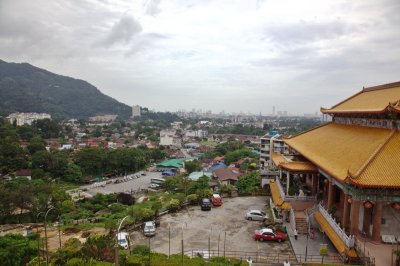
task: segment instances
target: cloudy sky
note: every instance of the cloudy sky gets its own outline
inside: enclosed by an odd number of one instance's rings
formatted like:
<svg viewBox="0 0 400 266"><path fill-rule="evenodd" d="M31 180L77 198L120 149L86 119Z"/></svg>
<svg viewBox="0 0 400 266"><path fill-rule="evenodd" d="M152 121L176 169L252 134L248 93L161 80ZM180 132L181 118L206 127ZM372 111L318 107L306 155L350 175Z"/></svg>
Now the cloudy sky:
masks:
<svg viewBox="0 0 400 266"><path fill-rule="evenodd" d="M277 110L286 110L292 114L315 113L321 106L328 107L361 90L363 86L371 86L400 80L400 0L329 1L311 0L131 0L0 0L0 59L11 62L27 62L56 73L86 80L96 86L100 91L128 105L137 104L161 111L191 110L196 109L231 112L248 112L270 114L274 105Z"/></svg>

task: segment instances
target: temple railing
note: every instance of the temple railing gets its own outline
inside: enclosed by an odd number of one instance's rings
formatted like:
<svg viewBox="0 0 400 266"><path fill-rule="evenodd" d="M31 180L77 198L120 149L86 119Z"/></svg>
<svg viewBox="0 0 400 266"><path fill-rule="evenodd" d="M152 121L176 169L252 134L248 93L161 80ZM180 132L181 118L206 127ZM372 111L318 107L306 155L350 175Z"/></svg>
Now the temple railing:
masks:
<svg viewBox="0 0 400 266"><path fill-rule="evenodd" d="M315 202L317 200L317 196L300 196L296 195L294 196L286 195L280 182L279 178L277 176L276 181L277 185L279 189L281 197L284 201L311 201Z"/></svg>
<svg viewBox="0 0 400 266"><path fill-rule="evenodd" d="M353 235L348 236L345 232L339 225L335 220L325 209L321 204L318 204L318 210L323 216L336 233L342 240L345 243L348 248L353 248L354 246L355 240Z"/></svg>

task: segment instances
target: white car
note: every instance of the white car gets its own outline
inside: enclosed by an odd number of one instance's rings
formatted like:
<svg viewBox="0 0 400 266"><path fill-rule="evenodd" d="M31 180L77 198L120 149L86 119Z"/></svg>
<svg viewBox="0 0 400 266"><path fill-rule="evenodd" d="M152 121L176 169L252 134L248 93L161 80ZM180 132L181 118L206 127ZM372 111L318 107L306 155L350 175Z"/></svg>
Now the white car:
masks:
<svg viewBox="0 0 400 266"><path fill-rule="evenodd" d="M250 210L250 211L246 213L245 218L248 220L263 221L268 218L266 215L266 213L259 210Z"/></svg>
<svg viewBox="0 0 400 266"><path fill-rule="evenodd" d="M154 184L150 184L149 188L151 188L155 189L160 188L160 185L156 184L152 183Z"/></svg>
<svg viewBox="0 0 400 266"><path fill-rule="evenodd" d="M122 232L118 233L118 242L119 246L123 247L124 249L128 249L128 242L129 234L126 232Z"/></svg>
<svg viewBox="0 0 400 266"><path fill-rule="evenodd" d="M144 235L147 236L154 236L156 233L156 225L154 221L148 221L144 223Z"/></svg>

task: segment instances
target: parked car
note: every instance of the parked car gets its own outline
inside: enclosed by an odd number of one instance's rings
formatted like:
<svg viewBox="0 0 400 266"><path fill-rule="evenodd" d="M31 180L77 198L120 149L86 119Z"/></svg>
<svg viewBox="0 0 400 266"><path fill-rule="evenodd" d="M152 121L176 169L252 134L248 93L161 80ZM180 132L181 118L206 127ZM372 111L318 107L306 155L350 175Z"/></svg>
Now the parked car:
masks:
<svg viewBox="0 0 400 266"><path fill-rule="evenodd" d="M120 232L119 234L118 232L117 239L118 237L118 242L119 246L123 247L124 249L128 249L128 242L129 234L126 232Z"/></svg>
<svg viewBox="0 0 400 266"><path fill-rule="evenodd" d="M148 221L144 223L144 235L147 236L154 236L156 233L156 225L155 221Z"/></svg>
<svg viewBox="0 0 400 266"><path fill-rule="evenodd" d="M149 188L156 189L160 188L160 185L156 184L152 183L154 184L150 184L149 187Z"/></svg>
<svg viewBox="0 0 400 266"><path fill-rule="evenodd" d="M201 210L205 211L203 210L211 210L211 203L210 199L206 198L203 198L200 203L201 209Z"/></svg>
<svg viewBox="0 0 400 266"><path fill-rule="evenodd" d="M266 228L258 230L255 231L255 237L254 235L255 240L264 241L274 241L281 242L286 240L286 236L284 233L280 232L274 232L272 229Z"/></svg>
<svg viewBox="0 0 400 266"><path fill-rule="evenodd" d="M259 210L250 210L250 211L246 213L245 218L248 220L263 221L268 218L266 215L266 213Z"/></svg>
<svg viewBox="0 0 400 266"><path fill-rule="evenodd" d="M212 202L213 206L221 206L222 204L222 199L220 195L218 194L213 194L212 198Z"/></svg>

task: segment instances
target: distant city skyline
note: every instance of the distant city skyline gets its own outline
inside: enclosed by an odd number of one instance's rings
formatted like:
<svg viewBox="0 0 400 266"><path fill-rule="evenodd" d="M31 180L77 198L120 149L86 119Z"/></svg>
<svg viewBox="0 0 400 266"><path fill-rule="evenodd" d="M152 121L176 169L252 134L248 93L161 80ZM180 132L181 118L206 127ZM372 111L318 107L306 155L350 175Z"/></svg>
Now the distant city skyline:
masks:
<svg viewBox="0 0 400 266"><path fill-rule="evenodd" d="M26 62L58 74L85 80L97 87L100 91L130 106L138 105L159 111L171 111L199 109L210 110L214 113L225 112L250 113L267 115L281 110L294 115L319 113L320 107L329 107L369 86L399 81L400 59L400 2L396 0L367 0L363 1L271 0L238 1L222 0L211 1L195 0L116 0L48 1L0 0L0 59L10 62Z"/></svg>

